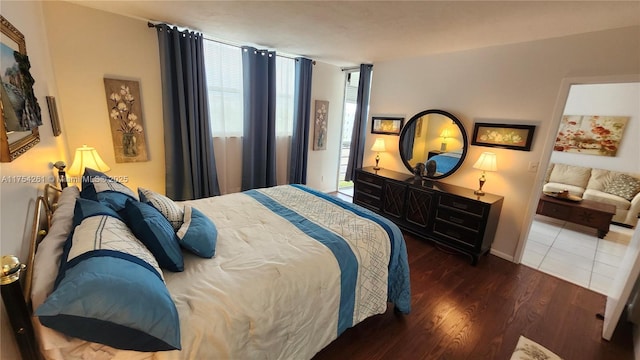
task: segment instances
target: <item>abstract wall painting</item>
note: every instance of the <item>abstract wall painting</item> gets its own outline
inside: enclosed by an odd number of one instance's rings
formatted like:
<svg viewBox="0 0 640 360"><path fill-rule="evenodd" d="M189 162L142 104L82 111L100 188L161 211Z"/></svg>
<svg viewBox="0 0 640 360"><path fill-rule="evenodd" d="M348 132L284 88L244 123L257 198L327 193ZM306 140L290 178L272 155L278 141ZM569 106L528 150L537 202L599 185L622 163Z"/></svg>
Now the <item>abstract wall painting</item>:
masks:
<svg viewBox="0 0 640 360"><path fill-rule="evenodd" d="M564 115L561 120L553 151L583 154L615 157L620 146L620 143L627 123L630 117L626 116L575 115Z"/></svg>

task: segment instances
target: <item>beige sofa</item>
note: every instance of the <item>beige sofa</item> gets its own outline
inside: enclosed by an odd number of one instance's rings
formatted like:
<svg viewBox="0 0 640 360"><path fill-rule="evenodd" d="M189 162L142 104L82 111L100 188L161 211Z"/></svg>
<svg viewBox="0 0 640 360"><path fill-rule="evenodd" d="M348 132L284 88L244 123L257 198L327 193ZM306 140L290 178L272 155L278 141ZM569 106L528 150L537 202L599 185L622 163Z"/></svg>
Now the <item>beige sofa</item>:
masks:
<svg viewBox="0 0 640 360"><path fill-rule="evenodd" d="M558 192L566 189L571 194L582 198L611 204L616 206L616 213L611 221L634 227L637 223L640 212L640 175L631 174L601 169L583 167L558 163L552 164L548 168L543 188L543 192Z"/></svg>

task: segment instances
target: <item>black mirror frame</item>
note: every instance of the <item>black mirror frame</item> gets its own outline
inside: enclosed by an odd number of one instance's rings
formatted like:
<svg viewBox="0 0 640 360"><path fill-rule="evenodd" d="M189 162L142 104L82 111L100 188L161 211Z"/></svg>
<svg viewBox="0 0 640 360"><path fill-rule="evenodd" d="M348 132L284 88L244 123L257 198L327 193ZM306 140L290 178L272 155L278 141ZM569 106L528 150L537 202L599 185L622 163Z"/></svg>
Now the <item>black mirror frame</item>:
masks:
<svg viewBox="0 0 640 360"><path fill-rule="evenodd" d="M411 128L411 124L421 118L422 116L430 114L439 114L449 118L457 125L461 132L464 145L460 161L449 171L441 175L429 177L426 179L441 179L452 175L462 165L467 154L469 143L467 133L462 123L457 117L450 113L442 110L434 109L430 109L418 113L412 117L405 124L401 132L399 139L399 148L400 156L406 168L413 173L414 169L405 158L404 154L403 141L405 135L406 137L406 131Z"/></svg>

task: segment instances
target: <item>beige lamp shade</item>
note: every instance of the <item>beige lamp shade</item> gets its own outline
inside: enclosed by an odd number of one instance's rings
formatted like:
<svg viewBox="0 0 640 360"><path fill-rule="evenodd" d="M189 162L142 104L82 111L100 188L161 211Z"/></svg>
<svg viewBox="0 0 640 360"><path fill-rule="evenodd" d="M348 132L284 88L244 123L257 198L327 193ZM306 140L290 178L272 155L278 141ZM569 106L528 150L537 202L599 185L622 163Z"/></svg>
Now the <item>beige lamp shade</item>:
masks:
<svg viewBox="0 0 640 360"><path fill-rule="evenodd" d="M445 139L451 137L451 131L448 129L444 129L440 135L440 137L444 138Z"/></svg>
<svg viewBox="0 0 640 360"><path fill-rule="evenodd" d="M496 154L491 152L483 152L477 161L472 167L478 169L485 171L497 171Z"/></svg>
<svg viewBox="0 0 640 360"><path fill-rule="evenodd" d="M371 151L381 152L385 152L386 151L384 139L382 138L376 138L376 139L372 147L371 146Z"/></svg>
<svg viewBox="0 0 640 360"><path fill-rule="evenodd" d="M100 156L97 152L95 148L84 145L81 147L76 149L73 162L71 166L67 171L69 175L74 176L83 176L86 167L102 172L106 172L110 170L110 167L102 160Z"/></svg>

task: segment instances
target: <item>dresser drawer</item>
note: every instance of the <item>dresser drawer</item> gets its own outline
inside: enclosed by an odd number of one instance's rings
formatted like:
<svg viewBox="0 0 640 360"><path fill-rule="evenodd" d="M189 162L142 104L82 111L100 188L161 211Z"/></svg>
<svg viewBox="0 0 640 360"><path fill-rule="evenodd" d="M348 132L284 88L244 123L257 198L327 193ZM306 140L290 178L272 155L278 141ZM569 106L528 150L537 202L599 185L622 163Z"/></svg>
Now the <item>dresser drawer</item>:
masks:
<svg viewBox="0 0 640 360"><path fill-rule="evenodd" d="M436 219L434 223L434 234L442 236L446 238L455 241L456 244L468 246L474 248L478 242L478 233L458 226L453 225L449 223Z"/></svg>
<svg viewBox="0 0 640 360"><path fill-rule="evenodd" d="M356 186L358 192L366 194L377 197L380 197L382 193L382 189L379 187L369 184L371 183L360 182L362 181L357 181Z"/></svg>
<svg viewBox="0 0 640 360"><path fill-rule="evenodd" d="M436 218L441 220L468 228L477 231L483 228L484 224L482 218L468 215L468 214L451 209L452 208L438 207L436 214Z"/></svg>
<svg viewBox="0 0 640 360"><path fill-rule="evenodd" d="M484 215L485 207L482 203L478 202L471 201L451 196L445 194L441 194L439 204L467 212L481 217Z"/></svg>
<svg viewBox="0 0 640 360"><path fill-rule="evenodd" d="M376 211L380 211L381 205L381 201L379 197L375 197L363 193L357 192L354 195L354 202L359 205L363 206Z"/></svg>
<svg viewBox="0 0 640 360"><path fill-rule="evenodd" d="M379 177L362 172L356 172L356 181L367 183L379 186L381 187L383 185L384 179Z"/></svg>
<svg viewBox="0 0 640 360"><path fill-rule="evenodd" d="M571 207L562 205L549 202L544 202L540 201L538 205L537 212L539 214L559 219L564 220L568 219L571 213Z"/></svg>

